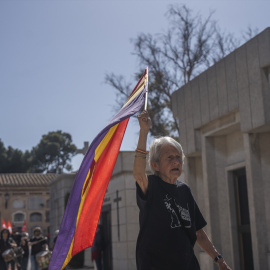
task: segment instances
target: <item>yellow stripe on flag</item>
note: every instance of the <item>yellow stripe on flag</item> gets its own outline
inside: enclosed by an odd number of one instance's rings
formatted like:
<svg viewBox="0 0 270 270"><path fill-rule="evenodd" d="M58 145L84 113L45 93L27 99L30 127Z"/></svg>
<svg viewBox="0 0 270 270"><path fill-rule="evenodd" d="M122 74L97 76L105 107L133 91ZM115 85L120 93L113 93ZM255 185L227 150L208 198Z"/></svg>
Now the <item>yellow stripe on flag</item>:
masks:
<svg viewBox="0 0 270 270"><path fill-rule="evenodd" d="M119 123L110 128L110 129L106 135L97 147L95 151L95 155L94 159L96 163L112 137L114 134L119 124ZM84 183L83 189L81 190L85 190L81 197L81 202L79 208L77 217L76 226L76 228L83 208L84 202L88 193L92 180L92 176L89 182L88 180L88 183ZM63 266L61 269L62 269L68 264L72 257L72 251L73 247L74 239L73 239ZM91 173L89 168L86 180L88 178L90 173ZM85 185L87 184L86 191L85 189ZM93 177L93 172L92 175Z"/></svg>

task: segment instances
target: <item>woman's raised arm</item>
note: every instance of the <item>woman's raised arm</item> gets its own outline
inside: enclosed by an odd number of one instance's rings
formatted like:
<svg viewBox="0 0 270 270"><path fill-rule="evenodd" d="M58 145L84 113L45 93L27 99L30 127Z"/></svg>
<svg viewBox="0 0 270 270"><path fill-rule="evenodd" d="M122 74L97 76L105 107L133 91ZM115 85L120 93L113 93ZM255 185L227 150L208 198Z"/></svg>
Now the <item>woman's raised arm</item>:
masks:
<svg viewBox="0 0 270 270"><path fill-rule="evenodd" d="M148 181L146 173L146 166L147 158L146 160L147 153L146 149L148 132L149 132L151 125L151 120L149 116L147 111L144 110L141 114L138 115L138 119L140 127L140 131L139 136L137 148L135 152L134 164L133 171L133 175L135 179L141 188L144 194L146 193L148 186Z"/></svg>

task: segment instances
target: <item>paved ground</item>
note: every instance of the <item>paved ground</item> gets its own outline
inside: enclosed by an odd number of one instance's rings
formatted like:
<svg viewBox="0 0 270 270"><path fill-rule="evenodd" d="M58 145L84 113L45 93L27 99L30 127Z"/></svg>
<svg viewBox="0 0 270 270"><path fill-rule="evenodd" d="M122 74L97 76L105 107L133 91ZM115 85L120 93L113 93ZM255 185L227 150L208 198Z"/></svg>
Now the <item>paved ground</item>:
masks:
<svg viewBox="0 0 270 270"><path fill-rule="evenodd" d="M67 267L66 270L84 270L89 269L94 270L94 267L85 266L82 268L77 268Z"/></svg>

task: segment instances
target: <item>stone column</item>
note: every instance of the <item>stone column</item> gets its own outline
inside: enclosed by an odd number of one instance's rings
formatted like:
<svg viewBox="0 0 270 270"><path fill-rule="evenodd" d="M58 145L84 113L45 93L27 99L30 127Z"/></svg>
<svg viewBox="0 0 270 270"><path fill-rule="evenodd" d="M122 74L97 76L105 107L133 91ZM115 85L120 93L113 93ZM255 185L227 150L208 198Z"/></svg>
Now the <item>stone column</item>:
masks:
<svg viewBox="0 0 270 270"><path fill-rule="evenodd" d="M264 184L262 172L261 167L261 159L263 158L260 153L259 140L259 134L244 134L244 145L246 157L246 168L247 178L248 194L250 214L250 221L252 241L253 257L254 265L254 269L266 269L267 261L267 236L266 238L267 229L265 221L266 211L266 207L265 202L263 197L264 191ZM269 173L268 176L269 179Z"/></svg>
<svg viewBox="0 0 270 270"><path fill-rule="evenodd" d="M208 223L207 227L205 229L210 239L214 242L220 242L219 222L218 213L218 205L216 176L215 165L215 155L214 142L213 138L209 137L202 136L202 159L203 181L203 188L202 192L204 193L205 218ZM208 263L205 255L201 253L200 257L202 261L201 264L207 264L210 270L214 269L214 265L210 257L208 259Z"/></svg>

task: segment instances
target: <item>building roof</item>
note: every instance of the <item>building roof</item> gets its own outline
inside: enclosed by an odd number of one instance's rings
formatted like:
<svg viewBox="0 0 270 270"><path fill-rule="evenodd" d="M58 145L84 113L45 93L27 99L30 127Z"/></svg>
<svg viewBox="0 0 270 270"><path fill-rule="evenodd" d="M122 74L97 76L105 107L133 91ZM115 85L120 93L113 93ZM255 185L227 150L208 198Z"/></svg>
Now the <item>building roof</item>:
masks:
<svg viewBox="0 0 270 270"><path fill-rule="evenodd" d="M6 187L13 186L11 187L28 186L33 186L31 187L40 186L46 186L52 182L58 175L56 174L49 174L29 173L12 173L8 174L0 174L0 187Z"/></svg>

